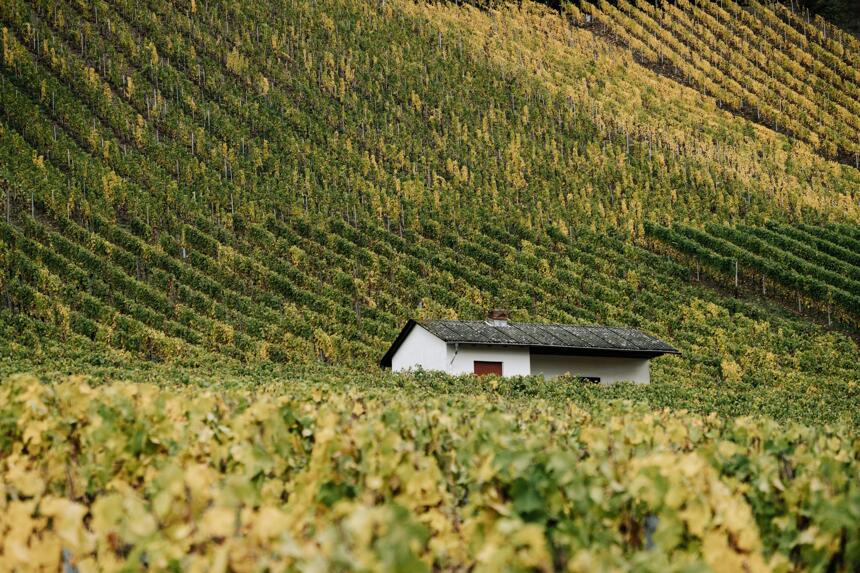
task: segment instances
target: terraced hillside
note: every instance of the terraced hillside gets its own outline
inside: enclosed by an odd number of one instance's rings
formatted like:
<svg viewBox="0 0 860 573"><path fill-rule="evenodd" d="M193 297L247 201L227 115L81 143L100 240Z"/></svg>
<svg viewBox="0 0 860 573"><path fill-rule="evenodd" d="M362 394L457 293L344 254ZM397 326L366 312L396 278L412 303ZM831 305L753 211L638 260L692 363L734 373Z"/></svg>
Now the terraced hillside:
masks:
<svg viewBox="0 0 860 573"><path fill-rule="evenodd" d="M377 4L348 0L242 5L191 3L182 8L157 0L91 4L13 0L0 5L3 47L0 83L0 181L5 203L2 239L4 339L13 354L91 348L147 359L190 362L214 355L242 361L317 361L359 365L373 364L404 320L411 315L477 317L489 306L508 306L518 319L627 324L667 337L686 351L683 359L663 361L665 372L703 380L757 376L748 333L764 328L780 332L762 348L783 358L778 370L790 377L807 352L844 342L775 308L751 306L686 283L686 269L639 247L648 220L694 224L729 220L856 224L860 172L849 166L823 159L816 148L721 110L716 101L641 67L628 52L546 8L531 4L488 12L466 7L403 2ZM717 348L704 342L725 331L728 344Z"/></svg>

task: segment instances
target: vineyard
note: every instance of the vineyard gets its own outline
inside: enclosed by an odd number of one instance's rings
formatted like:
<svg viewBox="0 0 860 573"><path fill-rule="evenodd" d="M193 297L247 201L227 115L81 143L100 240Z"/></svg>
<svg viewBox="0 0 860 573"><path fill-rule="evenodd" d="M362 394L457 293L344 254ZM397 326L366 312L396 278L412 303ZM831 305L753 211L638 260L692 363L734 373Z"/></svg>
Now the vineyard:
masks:
<svg viewBox="0 0 860 573"><path fill-rule="evenodd" d="M703 335L675 333L676 310L704 300L735 311L736 302L678 284L684 270L629 243L645 236L646 219L696 221L706 214L723 217L857 221L858 171L825 161L798 141L787 156L785 140L721 112L701 113L700 97L637 66L628 54L534 4L489 16L475 9L404 3L376 10L363 3L339 2L317 6L286 2L276 17L258 5L236 12L213 3L176 10L158 0L78 7L67 2L4 2L0 182L6 215L0 225L6 331L18 350L85 341L146 359L193 361L214 353L239 361L316 361L360 365L374 362L405 319L413 315L479 317L489 305L508 306L519 319L629 324L681 339ZM703 355L685 355L713 378L726 353ZM624 104L632 90L638 90L643 106ZM550 43L553 59L535 58ZM594 51L595 60L585 65L578 55ZM783 331L805 332L806 326L794 323ZM501 47L519 56L503 62ZM367 37L347 32L353 28L370 31ZM647 95L660 88L662 102Z"/></svg>
<svg viewBox="0 0 860 573"><path fill-rule="evenodd" d="M783 571L806 569L848 570L860 557L860 497L856 434L844 427L814 429L800 425L646 410L629 402L604 403L587 412L575 406L538 400L501 402L491 394L453 402L442 397L365 396L353 386L302 386L289 381L290 391L207 390L140 384L89 385L77 379L47 387L33 378L15 377L1 386L4 502L4 547L0 560L6 570L35 565L55 571L64 563L83 571L154 569L236 571L295 569L409 571L452 570L553 570L563 563L573 572L609 568L646 570Z"/></svg>
<svg viewBox="0 0 860 573"><path fill-rule="evenodd" d="M596 6L584 0L581 11L574 6L569 10L573 20L584 26L586 14L592 16L603 32L632 49L649 66L656 67L717 99L720 105L805 141L822 154L857 165L860 160L860 40L820 19L805 19L783 4L751 0L746 7L734 2L690 1L649 3L645 0L636 0L635 5L623 0L614 5L602 0Z"/></svg>
<svg viewBox="0 0 860 573"><path fill-rule="evenodd" d="M72 570L543 571L852 571L860 560L860 359L859 44L822 19L757 1L568 4L560 10L533 3L332 0L253 2L138 0L3 0L0 14L0 569ZM510 309L512 321L633 326L668 341L682 353L653 361L651 385L584 386L572 380L475 378L380 372L376 363L408 318L479 319L496 306Z"/></svg>
<svg viewBox="0 0 860 573"><path fill-rule="evenodd" d="M608 237L580 236L587 248L560 236L541 245L491 227L470 241L439 228L435 240L411 233L400 234L365 226L359 230L337 219L323 231L300 218L284 223L275 220L249 231L269 244L266 250L249 242L226 247L190 225L180 232L195 245L183 260L180 246L163 237L160 246L150 246L141 238L95 219L91 231L58 216L49 223L24 215L13 224L0 223L4 242L9 245L6 289L14 298L4 339L12 356L54 355L53 345L89 349L85 352L192 364L214 353L239 362L322 362L359 365L377 360L400 326L399 316L478 316L498 299L510 304L517 316L562 322L635 325L671 338L684 354L655 364L661 379L718 380L757 385L779 375L784 381L856 377L858 365L852 356L853 340L823 331L802 319L716 293L689 280L684 264ZM341 269L363 269L358 277ZM208 238L209 254L199 252ZM834 319L850 320L834 311Z"/></svg>
<svg viewBox="0 0 860 573"><path fill-rule="evenodd" d="M701 280L700 271L703 265L738 288L741 276L763 295L770 294L792 301L796 298L798 314L805 308L825 313L830 326L835 318L849 325L857 325L860 314L860 246L856 228L840 227L771 225L762 227L709 225L703 230L679 225L669 228L650 223L647 227L653 236L671 248L673 252L695 263L697 280Z"/></svg>

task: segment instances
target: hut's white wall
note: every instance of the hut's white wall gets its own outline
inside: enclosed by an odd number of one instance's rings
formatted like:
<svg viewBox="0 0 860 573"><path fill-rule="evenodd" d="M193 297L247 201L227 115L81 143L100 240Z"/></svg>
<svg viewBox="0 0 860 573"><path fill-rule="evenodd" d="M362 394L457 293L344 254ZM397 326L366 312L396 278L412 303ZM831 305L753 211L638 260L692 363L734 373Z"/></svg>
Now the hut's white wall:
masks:
<svg viewBox="0 0 860 573"><path fill-rule="evenodd" d="M636 383L650 383L649 360L642 358L603 357L531 354L527 347L460 344L447 344L417 324L392 357L392 372L418 369L442 371L457 375L474 373L474 361L502 362L503 377L534 374L552 378L568 373L577 376L599 377L603 385L623 381L630 381Z"/></svg>
<svg viewBox="0 0 860 573"><path fill-rule="evenodd" d="M650 382L650 375L649 360L644 358L609 357L573 356L550 355L532 354L531 359L531 373L537 375L543 374L546 378L553 378L568 373L575 376L599 377L601 384L609 384L621 381L629 381L639 384L646 384Z"/></svg>
<svg viewBox="0 0 860 573"><path fill-rule="evenodd" d="M448 372L455 375L474 373L474 361L481 361L502 362L502 376L512 376L527 375L531 374L530 353L528 347L504 346L491 346L464 344L456 345L448 343Z"/></svg>
<svg viewBox="0 0 860 573"><path fill-rule="evenodd" d="M426 370L437 370L446 371L448 363L446 359L447 354L446 343L419 325L415 326L392 357L391 365L392 371L414 370L420 367Z"/></svg>

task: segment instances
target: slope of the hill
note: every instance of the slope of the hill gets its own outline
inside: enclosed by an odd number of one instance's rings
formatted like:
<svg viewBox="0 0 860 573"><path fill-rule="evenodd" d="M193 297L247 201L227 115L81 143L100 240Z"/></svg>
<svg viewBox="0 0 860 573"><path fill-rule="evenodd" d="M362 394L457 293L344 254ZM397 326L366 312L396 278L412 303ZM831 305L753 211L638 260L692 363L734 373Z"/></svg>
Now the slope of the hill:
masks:
<svg viewBox="0 0 860 573"><path fill-rule="evenodd" d="M365 365L374 363L406 318L413 315L479 317L488 306L509 306L519 319L627 324L665 336L684 351L682 358L661 360L658 370L665 378L769 383L775 379L855 377L855 343L765 304L747 304L686 283L686 269L636 246L646 221L857 222L858 170L823 159L808 146L718 109L715 101L637 65L630 53L534 4L487 12L451 5L345 0L231 4L126 0L110 4L13 0L0 4L3 50L0 72L0 176L4 216L0 228L4 342L16 355L85 344L158 360L196 361L214 353L239 361L318 361ZM832 362L810 360L816 353L834 357Z"/></svg>
<svg viewBox="0 0 860 573"><path fill-rule="evenodd" d="M716 109L715 102L637 66L628 53L587 32L570 28L560 16L531 4L492 14L451 6L387 3L382 11L364 2L266 4L229 8L213 3L183 12L159 1L121 3L81 10L73 3L28 4L20 0L4 3L4 121L69 178L55 193L53 202L85 210L132 210L142 216L149 202L152 218L166 216L165 201L175 214L200 213L229 224L231 216L257 220L270 211L313 210L344 215L348 211L396 221L402 208L414 217L423 209L436 208L439 217L468 221L475 211L501 213L541 226L562 221L605 223L633 227L642 216L670 212L675 218L800 215L857 219L857 171L819 160L806 147Z"/></svg>

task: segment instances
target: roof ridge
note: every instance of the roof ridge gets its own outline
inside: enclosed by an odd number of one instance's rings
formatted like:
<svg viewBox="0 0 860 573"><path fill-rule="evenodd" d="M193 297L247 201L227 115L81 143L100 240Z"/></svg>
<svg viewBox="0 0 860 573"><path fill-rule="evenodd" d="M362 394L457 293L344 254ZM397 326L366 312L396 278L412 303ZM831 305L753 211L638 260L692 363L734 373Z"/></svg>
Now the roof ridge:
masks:
<svg viewBox="0 0 860 573"><path fill-rule="evenodd" d="M609 325L611 324L576 324L552 322L547 323L533 322L523 322L508 320L508 325L553 326L583 328L616 328L626 330L633 330L643 332L640 328L636 327ZM444 323L479 323L490 324L488 320L484 319L424 319L415 321L419 323L439 322Z"/></svg>

